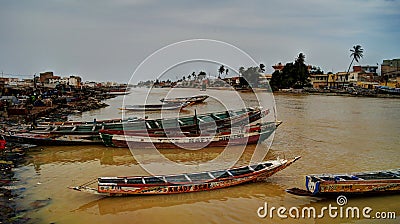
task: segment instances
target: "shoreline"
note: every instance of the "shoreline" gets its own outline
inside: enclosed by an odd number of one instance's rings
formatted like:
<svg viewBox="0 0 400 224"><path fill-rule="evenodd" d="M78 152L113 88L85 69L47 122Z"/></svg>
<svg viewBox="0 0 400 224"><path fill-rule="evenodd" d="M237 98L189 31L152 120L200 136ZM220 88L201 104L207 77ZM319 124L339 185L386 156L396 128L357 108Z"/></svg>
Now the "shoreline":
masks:
<svg viewBox="0 0 400 224"><path fill-rule="evenodd" d="M300 91L296 92L286 91L276 91L272 93L278 95L313 95L332 96L337 96L356 97L376 98L389 98L400 99L400 95L384 94L378 94L380 93L372 94L354 94L350 93L330 92L314 92Z"/></svg>

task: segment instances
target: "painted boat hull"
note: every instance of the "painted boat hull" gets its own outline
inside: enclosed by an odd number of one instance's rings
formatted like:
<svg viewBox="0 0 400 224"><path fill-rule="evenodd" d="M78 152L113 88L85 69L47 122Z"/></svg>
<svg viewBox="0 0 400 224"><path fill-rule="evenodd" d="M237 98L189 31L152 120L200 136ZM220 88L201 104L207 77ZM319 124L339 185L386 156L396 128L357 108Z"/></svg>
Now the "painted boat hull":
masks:
<svg viewBox="0 0 400 224"><path fill-rule="evenodd" d="M377 194L400 193L400 180L372 180L368 181L362 180L364 181L345 181L347 182L323 181L313 182L307 181L307 190L313 194L311 195L336 195L343 194L341 195L358 194Z"/></svg>
<svg viewBox="0 0 400 224"><path fill-rule="evenodd" d="M138 105L131 105L125 106L124 110L137 111L151 111L170 110L182 109L185 107L189 105L190 104L186 102L180 103L170 102L172 103L156 104Z"/></svg>
<svg viewBox="0 0 400 224"><path fill-rule="evenodd" d="M159 101L164 102L182 103L187 102L193 104L197 103L201 103L205 101L209 96L207 95L198 95L200 96L186 97L173 98L167 99L169 98L164 98Z"/></svg>
<svg viewBox="0 0 400 224"><path fill-rule="evenodd" d="M82 145L98 145L103 143L100 138L86 135L82 136L70 136L72 135L66 136L67 135L61 136L51 135L45 134L47 135L29 134L13 134L15 135L9 134L11 135L4 135L5 139L10 142L15 142L23 144L29 144L45 146L59 146Z"/></svg>
<svg viewBox="0 0 400 224"><path fill-rule="evenodd" d="M150 177L153 178L159 178L164 180L164 182L157 184L146 184L145 182L146 177L102 177L98 178L98 185L97 189L85 186L73 187L74 190L97 194L112 196L143 195L151 195L170 194L187 193L205 191L220 189L247 183L255 182L263 180L284 169L300 158L301 157L295 157L294 159L288 160L280 159L269 161L254 165L251 167L256 167L263 163L264 168L252 171L244 174L232 174L233 168L228 170L232 175L230 176L223 176L211 178L210 179L193 181L189 178L187 181L173 182L168 181L171 176ZM129 181L134 179L143 179L143 183L133 184L129 184ZM198 173L200 174L213 173L213 171L208 172ZM187 178L188 177L194 174L186 174ZM239 170L246 167L235 168ZM225 172L223 171L215 171L218 172Z"/></svg>
<svg viewBox="0 0 400 224"><path fill-rule="evenodd" d="M221 147L237 145L245 145L256 144L268 138L276 129L275 123L271 123L265 126L256 125L247 132L229 133L219 135L199 136L194 137L178 136L172 136L152 137L140 135L128 135L124 134L112 135L101 135L103 142L112 142L107 144L115 147L132 148L148 148L169 149L183 148L188 149L190 148L195 149L209 147Z"/></svg>
<svg viewBox="0 0 400 224"><path fill-rule="evenodd" d="M289 192L297 195L320 196L354 195L368 195L387 194L400 193L400 169L393 169L395 170L379 171L358 173L346 174L326 174L306 175L306 190L296 189L295 188L286 190Z"/></svg>

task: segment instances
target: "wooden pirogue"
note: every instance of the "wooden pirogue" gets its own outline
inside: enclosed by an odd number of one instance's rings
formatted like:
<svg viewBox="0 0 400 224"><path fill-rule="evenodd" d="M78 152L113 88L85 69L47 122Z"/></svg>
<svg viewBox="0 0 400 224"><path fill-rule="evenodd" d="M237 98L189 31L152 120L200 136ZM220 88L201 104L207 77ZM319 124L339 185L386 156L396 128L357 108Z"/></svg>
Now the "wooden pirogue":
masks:
<svg viewBox="0 0 400 224"><path fill-rule="evenodd" d="M262 162L258 164L228 169L202 172L196 173L188 173L173 175L151 176L131 176L109 177L99 177L97 180L97 188L92 188L87 185L83 185L69 188L79 191L110 196L143 195L170 194L194 192L211 190L229 187L241 184L260 181L287 167L300 158L299 156L289 160L283 159L279 159Z"/></svg>
<svg viewBox="0 0 400 224"><path fill-rule="evenodd" d="M286 190L287 192L298 195L305 196L319 196L323 197L326 196L349 195L366 195L385 194L400 193L400 168L396 169L381 171L377 171L363 172L347 174L323 174L307 175L305 183L306 187L306 190L295 188Z"/></svg>
<svg viewBox="0 0 400 224"><path fill-rule="evenodd" d="M265 123L261 123L243 126L217 130L207 130L200 133L193 133L176 132L178 133L170 132L171 133L164 132L148 134L146 133L141 134L141 133L127 131L105 130L100 131L101 138L106 146L137 148L156 148L163 149L186 148L224 147L228 145L246 145L255 144L268 138L275 130L277 126L277 122L267 122Z"/></svg>
<svg viewBox="0 0 400 224"><path fill-rule="evenodd" d="M165 102L187 102L192 104L195 103L201 103L205 101L209 96L207 95L199 95L195 96L186 97L168 98L162 98L160 101L164 103Z"/></svg>

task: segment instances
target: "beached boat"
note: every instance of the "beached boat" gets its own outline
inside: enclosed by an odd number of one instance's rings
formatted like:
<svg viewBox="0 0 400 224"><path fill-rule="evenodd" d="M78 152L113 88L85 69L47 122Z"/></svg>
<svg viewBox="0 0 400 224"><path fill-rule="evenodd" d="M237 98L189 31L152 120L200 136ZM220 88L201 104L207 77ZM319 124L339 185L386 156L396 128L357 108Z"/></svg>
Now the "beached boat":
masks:
<svg viewBox="0 0 400 224"><path fill-rule="evenodd" d="M129 90L130 92L130 88L126 87L122 87L118 88L111 88L108 93L110 95L126 95L130 93Z"/></svg>
<svg viewBox="0 0 400 224"><path fill-rule="evenodd" d="M135 132L144 132L148 133L173 131L192 132L196 132L201 126L201 129L206 129L211 128L216 129L228 127L232 125L239 125L254 122L269 114L269 110L263 110L259 108L252 108L247 108L231 111L232 110L227 111L190 115L171 118L155 119L148 119L125 123L118 128L108 128L106 125L101 131L105 134L107 134L107 130L121 130Z"/></svg>
<svg viewBox="0 0 400 224"><path fill-rule="evenodd" d="M97 125L106 124L113 124L126 122L130 122L138 120L140 120L139 118L135 117L130 117L123 119L119 118L113 119L109 119L99 120L95 119L91 121L67 121L47 122L39 122L38 121L37 126L73 126L85 124L90 125L99 124Z"/></svg>
<svg viewBox="0 0 400 224"><path fill-rule="evenodd" d="M110 196L145 195L170 194L184 193L206 191L229 187L241 184L265 180L266 178L287 167L301 157L296 157L290 160L282 159L267 161L257 164L228 169L193 173L189 173L174 175L152 176L132 176L110 177L99 177L97 180L97 188L92 188L87 184L76 187L71 187L71 189L79 191Z"/></svg>
<svg viewBox="0 0 400 224"><path fill-rule="evenodd" d="M158 104L153 104L135 105L126 105L123 109L122 107L123 110L138 111L151 111L168 110L172 110L181 109L189 105L189 103L187 102L170 102L166 103Z"/></svg>
<svg viewBox="0 0 400 224"><path fill-rule="evenodd" d="M65 146L68 145L91 145L102 144L102 140L101 140L99 135L66 135L62 134L42 133L33 133L29 132L21 133L16 133L9 132L2 134L7 141L11 142L15 142L25 144L30 144L44 146L56 145L54 146L61 145Z"/></svg>
<svg viewBox="0 0 400 224"><path fill-rule="evenodd" d="M132 118L121 120L108 120L89 122L83 122L71 121L60 124L56 123L44 125L40 125L32 129L30 126L13 129L9 129L9 132L4 134L8 141L40 145L68 145L91 144L99 144L103 141L100 138L99 132L103 130L122 130L129 131L133 133L153 133L158 132L179 130L191 132L197 129L199 124L202 128L213 127L217 129L229 127L232 124L239 124L248 122L253 122L268 114L267 110L262 111L258 108L245 108L245 109L234 111L227 111L175 118L155 119L144 119Z"/></svg>
<svg viewBox="0 0 400 224"><path fill-rule="evenodd" d="M186 148L224 147L228 145L244 145L255 144L264 140L270 136L276 129L276 122L267 122L269 123L264 123L240 127L229 128L218 130L204 130L200 133L169 132L151 133L153 134L113 130L101 130L100 134L105 146L137 148L158 148L163 149Z"/></svg>
<svg viewBox="0 0 400 224"><path fill-rule="evenodd" d="M298 195L307 196L333 196L342 195L379 194L400 193L400 168L397 169L382 171L365 172L346 174L326 174L306 175L306 190L296 188L288 189L287 192Z"/></svg>
<svg viewBox="0 0 400 224"><path fill-rule="evenodd" d="M197 103L201 103L205 101L209 96L207 95L199 95L195 96L187 97L167 98L162 98L160 101L164 103L167 102L171 102L180 103L187 102L192 104Z"/></svg>
<svg viewBox="0 0 400 224"><path fill-rule="evenodd" d="M210 126L220 128L228 127L232 124L243 123L249 122L250 123L258 120L270 112L267 110L262 110L258 108L246 108L241 110L231 111L227 111L188 116L184 116L176 118L150 119L143 119L133 118L117 121L119 122L101 122L103 121L88 123L80 123L71 121L67 124L57 125L49 126L51 125L40 125L32 131L36 133L46 133L50 132L56 134L91 134L98 135L100 130L123 130L141 133L142 132L150 133L175 130L192 131L199 125L203 128Z"/></svg>

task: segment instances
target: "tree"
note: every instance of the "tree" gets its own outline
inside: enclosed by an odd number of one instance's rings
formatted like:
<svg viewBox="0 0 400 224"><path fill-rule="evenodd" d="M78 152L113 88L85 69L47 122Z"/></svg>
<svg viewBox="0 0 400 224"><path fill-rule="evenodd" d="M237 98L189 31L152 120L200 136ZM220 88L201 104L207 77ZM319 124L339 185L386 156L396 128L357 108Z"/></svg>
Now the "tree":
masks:
<svg viewBox="0 0 400 224"><path fill-rule="evenodd" d="M243 66L239 68L239 76L242 75L245 69Z"/></svg>
<svg viewBox="0 0 400 224"><path fill-rule="evenodd" d="M348 78L348 76L352 63L353 65L354 59L357 62L359 62L359 59L363 57L363 51L364 51L360 45L355 45L351 50L350 48L351 55L350 53L350 57L352 57L352 60L347 71L345 80L349 79ZM343 87L344 85L344 80L343 82Z"/></svg>
<svg viewBox="0 0 400 224"><path fill-rule="evenodd" d="M259 66L260 72L264 73L265 71L265 65L261 63Z"/></svg>
<svg viewBox="0 0 400 224"><path fill-rule="evenodd" d="M303 53L299 53L299 55L297 59L296 58L296 62L298 62L300 64L304 64L305 62L305 55Z"/></svg>
<svg viewBox="0 0 400 224"><path fill-rule="evenodd" d="M307 65L305 65L305 56L303 53L299 53L299 55L295 61L295 65L296 69L294 72L296 76L295 79L298 81L294 84L299 87L303 87L308 84L309 80L308 82L309 73Z"/></svg>
<svg viewBox="0 0 400 224"><path fill-rule="evenodd" d="M221 75L224 73L225 69L223 65L222 64L218 70L219 74L218 78L221 79Z"/></svg>
<svg viewBox="0 0 400 224"><path fill-rule="evenodd" d="M202 71L200 71L198 75L198 78L201 80L207 77L205 76L207 75L206 72Z"/></svg>
<svg viewBox="0 0 400 224"><path fill-rule="evenodd" d="M242 72L242 75L246 82L244 84L248 83L251 87L258 87L259 81L259 75L260 77L259 68L257 67L250 67L248 68Z"/></svg>
<svg viewBox="0 0 400 224"><path fill-rule="evenodd" d="M225 76L224 76L225 78L228 74L229 70L227 67L225 70Z"/></svg>
<svg viewBox="0 0 400 224"><path fill-rule="evenodd" d="M309 73L308 68L305 64L305 55L301 52L296 59L294 63L287 63L281 71L277 70L272 74L272 78L270 84L274 91L275 90L286 88L301 88L309 85Z"/></svg>

